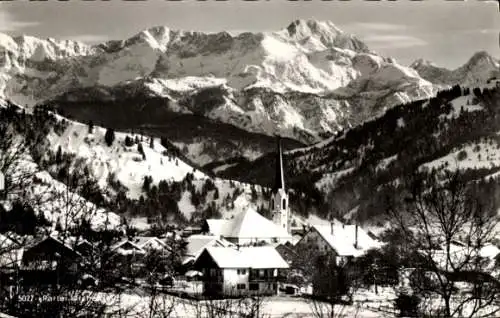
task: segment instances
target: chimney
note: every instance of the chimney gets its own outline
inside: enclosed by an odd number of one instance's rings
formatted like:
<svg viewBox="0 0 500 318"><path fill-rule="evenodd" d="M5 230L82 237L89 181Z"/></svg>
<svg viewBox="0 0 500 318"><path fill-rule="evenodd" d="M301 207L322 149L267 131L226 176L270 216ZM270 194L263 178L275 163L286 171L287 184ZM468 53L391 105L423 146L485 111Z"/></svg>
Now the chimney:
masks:
<svg viewBox="0 0 500 318"><path fill-rule="evenodd" d="M334 229L334 222L332 222L334 221L330 222L331 235L333 235Z"/></svg>
<svg viewBox="0 0 500 318"><path fill-rule="evenodd" d="M355 241L354 246L357 250L358 246L358 226L356 223L355 228Z"/></svg>

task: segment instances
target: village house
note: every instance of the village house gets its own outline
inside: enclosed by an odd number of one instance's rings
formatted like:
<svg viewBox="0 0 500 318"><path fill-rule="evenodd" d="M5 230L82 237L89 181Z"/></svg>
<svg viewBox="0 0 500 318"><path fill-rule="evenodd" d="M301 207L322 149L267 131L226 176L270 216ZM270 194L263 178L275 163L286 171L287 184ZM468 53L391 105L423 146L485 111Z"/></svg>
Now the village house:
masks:
<svg viewBox="0 0 500 318"><path fill-rule="evenodd" d="M82 260L82 255L76 251L70 246L51 236L43 238L38 238L34 239L26 245L22 247L22 256L20 270L24 283L29 284L33 283L40 284L50 284L55 283L60 284L69 283L73 283L77 280L79 273L79 267Z"/></svg>
<svg viewBox="0 0 500 318"><path fill-rule="evenodd" d="M315 250L317 255L328 255L334 257L338 266L344 264L350 259L361 256L370 249L375 248L379 248L383 245L371 236L358 225L347 225L337 220L333 220L329 225L313 225L300 241L295 245L295 250L307 249L308 250Z"/></svg>
<svg viewBox="0 0 500 318"><path fill-rule="evenodd" d="M69 237L65 239L67 245L79 253L84 257L89 257L94 253L95 253L96 248L92 243L85 239L80 237Z"/></svg>
<svg viewBox="0 0 500 318"><path fill-rule="evenodd" d="M111 257L114 264L122 271L122 275L129 277L133 277L137 275L143 268L143 260L147 253L147 251L143 249L133 242L127 239L125 239L114 244L110 249L111 253Z"/></svg>
<svg viewBox="0 0 500 318"><path fill-rule="evenodd" d="M254 246L252 247L207 247L196 260L193 267L197 270L203 273L204 294L216 296L262 295L275 295L278 291L278 284L281 270L287 269L288 265L279 254L272 246Z"/></svg>

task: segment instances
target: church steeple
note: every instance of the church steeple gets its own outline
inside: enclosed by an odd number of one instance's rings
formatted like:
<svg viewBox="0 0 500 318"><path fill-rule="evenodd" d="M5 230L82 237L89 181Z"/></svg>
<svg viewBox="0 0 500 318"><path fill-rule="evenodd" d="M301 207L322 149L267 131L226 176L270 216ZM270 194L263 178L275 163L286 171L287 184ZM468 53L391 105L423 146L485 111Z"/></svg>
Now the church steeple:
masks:
<svg viewBox="0 0 500 318"><path fill-rule="evenodd" d="M273 222L279 226L287 231L287 233L290 233L290 219L289 200L287 192L285 188L285 184L283 162L283 157L281 144L281 140L278 136L277 143L277 148L275 176L275 182L272 193L271 204L271 210L273 218Z"/></svg>
<svg viewBox="0 0 500 318"><path fill-rule="evenodd" d="M273 189L273 193L280 189L282 189L285 191L284 171L283 166L283 160L281 143L281 139L278 135L277 142L277 154L276 158L275 179L275 184Z"/></svg>

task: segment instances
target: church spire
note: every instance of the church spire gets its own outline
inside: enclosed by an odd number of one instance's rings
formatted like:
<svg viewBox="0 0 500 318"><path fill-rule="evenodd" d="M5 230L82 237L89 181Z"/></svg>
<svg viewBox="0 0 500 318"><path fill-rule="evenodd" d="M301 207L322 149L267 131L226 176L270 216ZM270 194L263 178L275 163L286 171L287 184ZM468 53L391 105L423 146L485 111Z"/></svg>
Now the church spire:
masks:
<svg viewBox="0 0 500 318"><path fill-rule="evenodd" d="M281 143L281 139L278 135L277 140L277 150L276 165L275 174L276 172L274 189L276 192L279 188L285 190L284 172L283 165L283 160Z"/></svg>

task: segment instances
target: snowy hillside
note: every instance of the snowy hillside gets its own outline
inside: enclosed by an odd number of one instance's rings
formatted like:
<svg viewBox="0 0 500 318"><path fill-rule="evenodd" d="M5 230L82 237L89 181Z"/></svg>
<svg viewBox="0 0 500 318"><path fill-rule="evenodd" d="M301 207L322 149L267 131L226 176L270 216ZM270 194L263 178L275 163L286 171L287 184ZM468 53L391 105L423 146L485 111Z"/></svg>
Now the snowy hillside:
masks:
<svg viewBox="0 0 500 318"><path fill-rule="evenodd" d="M143 136L138 136L145 155L145 160L138 151L138 144L126 147L125 142L126 133L115 133L115 140L111 146L107 146L105 142L105 135L106 129L96 126L90 134L88 125L70 121L68 127L61 136L52 131L48 137L52 151L56 152L59 146L66 153L76 154L76 159L79 163L90 168L90 172L101 187L106 187L110 178L118 181L128 189L127 193L131 198L138 199L141 193L141 189L145 176L151 176L155 185L161 180L168 180L179 181L185 178L186 174L194 171L195 179L202 179L207 178L202 172L196 171L180 159L167 154L166 150L156 139L153 144L154 148L150 148L150 139ZM137 136L129 135L132 139Z"/></svg>
<svg viewBox="0 0 500 318"><path fill-rule="evenodd" d="M96 180L102 192L112 196L117 194L112 185L119 184L127 197L133 200L137 200L141 197L148 197L148 193L144 189L145 177L151 177L151 186L158 186L160 182L173 182L182 183L189 179L189 174L193 178L190 182L193 186L192 190L186 189L181 192L180 199L176 203L180 212L188 220L195 218L194 213L201 213L208 208L212 207L220 213L221 217L231 218L239 212L251 207L257 210L268 206L268 199L262 187L218 178L211 178L178 158L153 138L153 148L151 148L151 139L146 136L115 132L115 139L110 147L105 142L106 129L94 125L91 133L89 126L57 116L59 121L64 120L67 126L62 133L52 130L47 137L47 146L55 154L60 147L63 157L66 153L73 155L70 170L85 169L89 172L91 178ZM209 183L213 183L213 187L202 195L204 189ZM203 196L202 203L196 203L194 196ZM132 144L127 145L125 140L128 135ZM138 151L139 143L142 147L144 156Z"/></svg>
<svg viewBox="0 0 500 318"><path fill-rule="evenodd" d="M34 112L24 112L21 107L10 104L8 108L2 108L0 123L20 127L14 136L19 141L25 140L26 150L21 163L5 173L10 177L29 175L17 193L2 204L8 208L20 196L35 206L36 212L45 216L47 220L64 227L74 224L80 217L91 218L93 227L101 227L108 221L113 229L122 223L118 215L140 219L146 217L151 222L159 217L170 224L191 222L195 223L206 217L221 217L232 218L238 213L250 207L262 213L268 208L269 188L209 176L177 157L172 149L164 146L156 139L143 135L115 131L90 124L82 124L37 107ZM17 146L11 146L9 151L14 151ZM4 158L0 150L0 159Z"/></svg>
<svg viewBox="0 0 500 318"><path fill-rule="evenodd" d="M76 225L83 219L87 220L94 229L118 229L121 224L121 218L117 214L98 207L94 204L86 200L77 193L71 190L64 184L52 177L48 172L43 170L33 159L27 151L23 151L20 155L20 159L15 162L13 168L4 173L14 180L21 180L23 186L22 191L17 190L10 193L0 201L0 205L5 209L9 210L13 203L18 200L21 200L32 206L34 211L38 215L42 215L54 226L58 224L64 228ZM16 153L16 149L9 148L0 154L10 158L14 158L12 154ZM21 144L21 137L13 146Z"/></svg>
<svg viewBox="0 0 500 318"><path fill-rule="evenodd" d="M169 107L165 111L180 113L194 113L250 131L272 135L277 133L308 143L319 141L324 133L329 134L353 125L396 104L435 94L435 85L421 78L413 69L400 65L392 59L379 56L368 49L366 45L355 37L340 30L331 21L297 20L280 31L259 33L242 33L234 37L226 32L208 33L172 30L167 27L155 27L145 30L126 40L108 42L90 47L79 42L47 40L25 37L12 38L6 35L0 36L0 95L24 105L55 99L66 101L114 100L133 95L152 96L168 99Z"/></svg>

